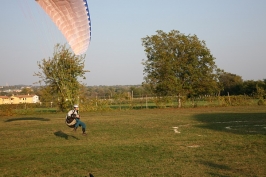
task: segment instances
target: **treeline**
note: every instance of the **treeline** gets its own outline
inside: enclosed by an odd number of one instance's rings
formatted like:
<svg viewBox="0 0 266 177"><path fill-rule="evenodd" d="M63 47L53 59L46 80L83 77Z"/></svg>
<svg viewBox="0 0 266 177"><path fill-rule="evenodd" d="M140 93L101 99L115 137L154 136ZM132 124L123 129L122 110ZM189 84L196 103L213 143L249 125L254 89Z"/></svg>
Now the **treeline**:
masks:
<svg viewBox="0 0 266 177"><path fill-rule="evenodd" d="M229 73L223 73L225 74L221 76L219 80L220 90L215 93L211 94L213 95L220 96L237 96L241 95L259 99L261 98L264 99L266 98L266 79L262 80L249 80L243 81L241 77L237 75ZM118 97L116 96L123 93L129 97L138 98L148 96L156 96L149 89L144 86L140 85L129 85L121 86L117 85L119 86L88 86L87 89L87 95L92 98L106 99L111 98ZM201 96L203 95L199 95L197 96Z"/></svg>
<svg viewBox="0 0 266 177"><path fill-rule="evenodd" d="M261 98L265 99L266 95L266 79L254 81L255 80L249 80L243 81L243 79L239 76L235 74L224 72L219 78L220 91L220 94L221 96L230 94L231 95L244 95L251 96L257 98Z"/></svg>
<svg viewBox="0 0 266 177"><path fill-rule="evenodd" d="M79 103L82 111L100 111L128 109L147 109L171 107L174 108L178 108L181 100L182 107L227 106L250 105L265 105L266 91L266 80L260 80L256 81L252 80L243 81L239 76L230 73L226 73L227 77L224 76L219 83L221 89L218 93L203 95L198 95L193 97L185 96L161 96L155 95L146 87L142 85L126 85L104 86L82 86L80 90L79 99ZM50 93L49 87L38 87L34 87L22 89L22 94L35 94L39 96L41 102L37 104L1 105L0 106L0 115L5 116L27 114L42 113L53 113L59 111L58 104L58 98Z"/></svg>
<svg viewBox="0 0 266 177"><path fill-rule="evenodd" d="M204 95L184 96L179 97L178 95L164 96L155 95L149 88L144 85L134 85L96 86L83 86L79 95L79 103L83 105L83 108L87 111L92 111L111 109L116 108L114 109L128 108L126 109L147 108L178 107L180 100L182 107L209 106L225 106L248 105L263 105L266 97L266 80L260 80L256 81L252 80L243 81L240 76L229 73L224 73L223 77L219 81L220 89L216 92ZM41 102L49 107L51 101L55 107L56 106L57 98L52 96L49 91L41 89L37 89L36 92L40 97Z"/></svg>
<svg viewBox="0 0 266 177"><path fill-rule="evenodd" d="M210 95L229 96L227 95L236 96L243 95L259 99L261 98L266 99L266 79L262 80L243 80L242 77L231 73L225 72L219 76L218 86L220 86L218 91L214 93L209 93L205 95ZM147 96L156 96L149 88L142 85L124 85L106 86L87 86L85 90L87 96L91 98L108 99L118 97L118 95L124 94L125 97L134 98L139 98ZM202 96L201 94L196 96Z"/></svg>
<svg viewBox="0 0 266 177"><path fill-rule="evenodd" d="M236 96L243 95L251 97L260 99L261 98L266 99L266 79L254 81L255 80L249 80L243 81L241 77L234 74L229 73L225 73L224 75L220 77L219 86L220 84L220 92L215 93L212 95L228 96L228 95L232 96ZM149 96L147 97L156 96L151 91L144 86L140 85L121 85L107 86L101 85L99 86L84 86L81 93L82 97L86 97L88 99L113 99L122 95L125 97L128 97L128 99L135 98L139 98ZM35 94L40 97L40 101L45 102L50 102L55 101L53 97L47 92L45 93L41 87L35 86L29 86L22 88L21 93L13 92L4 92L3 90L18 88L18 87L11 86L7 87L7 86L2 89L1 95L24 94ZM201 94L197 96L202 96Z"/></svg>

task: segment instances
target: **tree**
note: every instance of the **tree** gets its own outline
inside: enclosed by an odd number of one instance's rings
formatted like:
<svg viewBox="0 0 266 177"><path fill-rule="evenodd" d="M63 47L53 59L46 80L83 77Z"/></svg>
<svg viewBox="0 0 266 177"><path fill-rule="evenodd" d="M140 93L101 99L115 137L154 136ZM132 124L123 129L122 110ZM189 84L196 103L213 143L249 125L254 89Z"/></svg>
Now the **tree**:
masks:
<svg viewBox="0 0 266 177"><path fill-rule="evenodd" d="M211 55L210 50L206 47L205 42L198 39L196 35L185 35L180 33L179 31L173 30L168 33L159 30L156 35L148 36L142 39L142 44L145 48L147 60L143 61L145 80L143 84L149 87L155 95L166 96L180 95L187 96L193 96L203 94L208 94L217 91L218 87L217 83L218 79L215 72L217 68L214 61L215 58Z"/></svg>
<svg viewBox="0 0 266 177"><path fill-rule="evenodd" d="M34 93L32 89L32 88L27 87L23 87L20 93L21 94L25 94L25 95L29 94L33 94Z"/></svg>
<svg viewBox="0 0 266 177"><path fill-rule="evenodd" d="M38 66L41 71L35 73L35 76L38 76L40 79L39 83L45 82L45 86L49 86L52 94L57 97L59 109L63 111L68 108L72 105L78 103L79 91L81 84L78 79L80 78L85 79L85 72L88 72L84 68L84 60L85 56L78 56L73 54L65 45L61 45L57 44L54 51L53 57L48 59L44 59L40 62L38 62Z"/></svg>
<svg viewBox="0 0 266 177"><path fill-rule="evenodd" d="M219 82L222 87L221 95L227 95L229 92L232 95L236 95L240 94L241 88L243 85L243 81L242 77L235 74L230 73L226 72L221 72L219 75Z"/></svg>
<svg viewBox="0 0 266 177"><path fill-rule="evenodd" d="M243 94L256 97L259 98L265 97L265 88L266 86L265 81L258 80L258 81L251 80L247 80L243 82L243 86L242 93Z"/></svg>
<svg viewBox="0 0 266 177"><path fill-rule="evenodd" d="M42 86L37 90L36 90L35 94L39 96L40 104L47 107L48 105L48 107L53 105L57 105L58 103L58 99L55 97L58 97L54 94L52 94L52 91L50 86Z"/></svg>

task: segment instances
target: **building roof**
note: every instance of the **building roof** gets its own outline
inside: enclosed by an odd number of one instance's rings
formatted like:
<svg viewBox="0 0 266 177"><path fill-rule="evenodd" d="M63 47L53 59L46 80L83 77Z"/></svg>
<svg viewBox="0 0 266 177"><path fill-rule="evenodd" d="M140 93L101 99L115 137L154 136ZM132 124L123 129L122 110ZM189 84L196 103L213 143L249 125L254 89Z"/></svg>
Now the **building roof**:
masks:
<svg viewBox="0 0 266 177"><path fill-rule="evenodd" d="M6 96L0 96L0 98L4 99L8 99L10 97Z"/></svg>
<svg viewBox="0 0 266 177"><path fill-rule="evenodd" d="M12 97L25 98L30 98L35 96L37 95L15 95Z"/></svg>

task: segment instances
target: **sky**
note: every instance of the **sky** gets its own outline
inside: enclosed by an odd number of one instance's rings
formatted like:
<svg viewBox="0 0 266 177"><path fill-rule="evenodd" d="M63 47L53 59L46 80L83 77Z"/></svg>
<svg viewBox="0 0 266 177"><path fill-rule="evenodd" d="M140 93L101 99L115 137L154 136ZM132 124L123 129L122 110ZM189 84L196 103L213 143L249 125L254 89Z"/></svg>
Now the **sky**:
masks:
<svg viewBox="0 0 266 177"><path fill-rule="evenodd" d="M260 0L182 0L136 0L132 1L120 0L88 0L92 27L92 35L90 44L86 53L85 68L90 71L85 75L87 79L81 81L89 86L95 86L104 85L108 86L119 85L140 85L143 81L143 71L144 67L141 63L146 57L141 39L147 36L155 35L158 29L168 33L172 30L177 30L186 35L195 35L201 40L205 41L207 47L215 58L215 62L217 66L227 72L239 75L244 80L262 80L266 78L266 0ZM40 79L33 74L40 71L36 63L53 56L54 47L56 43L66 44L67 42L61 33L45 13L34 0L2 0L0 7L0 67L0 86L15 85L32 85Z"/></svg>

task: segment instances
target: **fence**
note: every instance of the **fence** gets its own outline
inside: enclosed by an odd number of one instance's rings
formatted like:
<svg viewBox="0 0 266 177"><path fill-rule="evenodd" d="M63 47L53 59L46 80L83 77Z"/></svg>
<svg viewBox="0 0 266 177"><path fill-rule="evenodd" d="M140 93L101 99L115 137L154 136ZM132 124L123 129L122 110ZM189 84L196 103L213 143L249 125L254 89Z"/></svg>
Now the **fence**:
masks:
<svg viewBox="0 0 266 177"><path fill-rule="evenodd" d="M180 103L179 102L179 97L159 97L143 96L131 98L132 97L108 98L108 99L96 97L98 98L91 98L84 100L80 100L80 111L88 112L91 111L101 111L118 110L137 109L174 108L178 108ZM264 105L264 100L259 100L251 97L245 96L203 96L199 97L191 98L180 97L181 103L183 108L194 107L205 107L228 106L254 105ZM30 114L39 113L37 114L50 113L54 113L58 112L56 103L50 102L41 102L43 103L27 104L0 105L0 115L3 116Z"/></svg>

